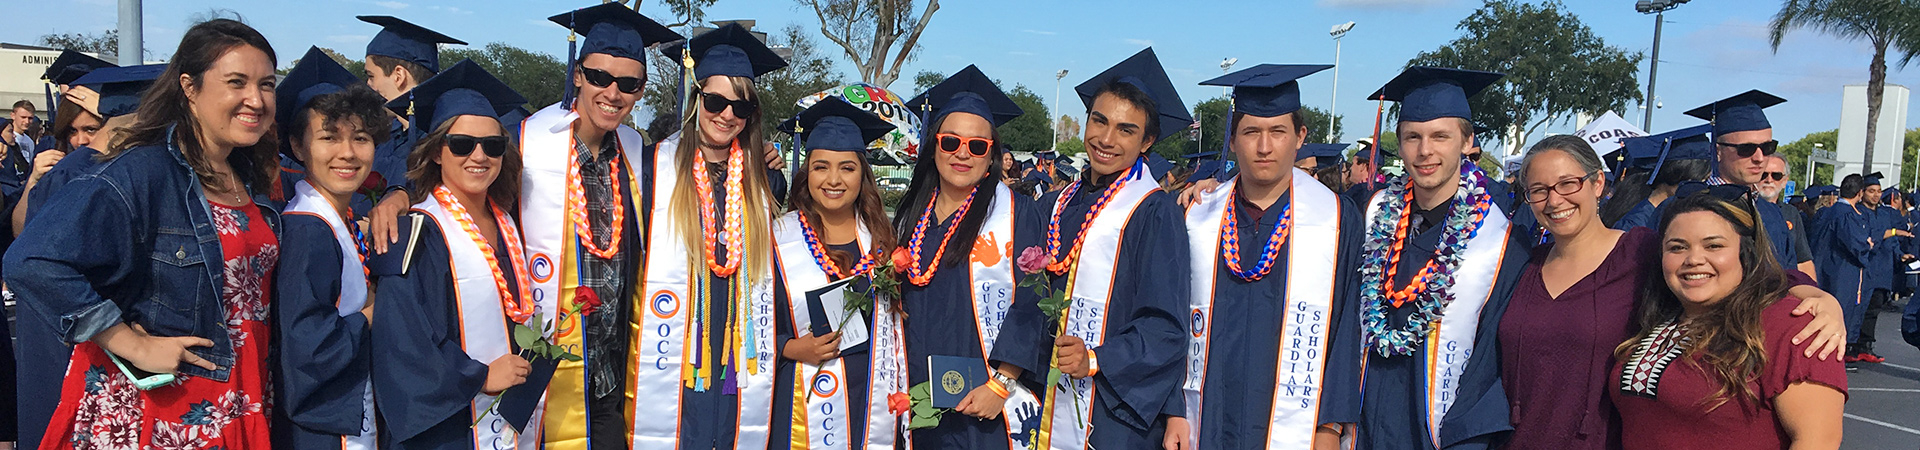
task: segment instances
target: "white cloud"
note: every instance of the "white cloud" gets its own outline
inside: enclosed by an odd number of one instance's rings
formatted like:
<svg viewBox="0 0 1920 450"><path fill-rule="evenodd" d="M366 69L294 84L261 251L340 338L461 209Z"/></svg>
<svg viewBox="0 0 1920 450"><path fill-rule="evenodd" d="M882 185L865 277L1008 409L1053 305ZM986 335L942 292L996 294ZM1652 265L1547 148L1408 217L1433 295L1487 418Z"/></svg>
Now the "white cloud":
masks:
<svg viewBox="0 0 1920 450"><path fill-rule="evenodd" d="M372 4L391 9L404 9L410 6L409 4L397 1L376 1Z"/></svg>
<svg viewBox="0 0 1920 450"><path fill-rule="evenodd" d="M1333 8L1378 9L1422 8L1441 5L1451 2L1449 0L1318 0L1317 5L1322 7Z"/></svg>
<svg viewBox="0 0 1920 450"><path fill-rule="evenodd" d="M1029 29L1022 29L1023 32L1032 34L1050 36L1056 35L1059 33L1052 31Z"/></svg>
<svg viewBox="0 0 1920 450"><path fill-rule="evenodd" d="M345 44L366 43L372 38L366 35L331 35L326 37L328 41Z"/></svg>
<svg viewBox="0 0 1920 450"><path fill-rule="evenodd" d="M430 6L429 9L450 14L458 14L465 15L472 14L472 11L450 6Z"/></svg>
<svg viewBox="0 0 1920 450"><path fill-rule="evenodd" d="M1127 43L1138 46L1150 47L1154 45L1154 41L1145 39L1129 38L1122 40Z"/></svg>

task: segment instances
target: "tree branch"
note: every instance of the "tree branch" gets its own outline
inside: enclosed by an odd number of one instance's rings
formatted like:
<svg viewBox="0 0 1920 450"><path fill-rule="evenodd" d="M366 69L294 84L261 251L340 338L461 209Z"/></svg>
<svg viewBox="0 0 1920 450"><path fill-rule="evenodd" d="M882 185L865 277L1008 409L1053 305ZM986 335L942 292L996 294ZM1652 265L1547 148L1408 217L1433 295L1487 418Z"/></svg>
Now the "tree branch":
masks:
<svg viewBox="0 0 1920 450"><path fill-rule="evenodd" d="M931 17L939 8L939 0L929 0L919 19L909 34L901 49L892 62L892 66L888 71L888 80L897 79L898 75L904 64L911 59L911 55L917 47L917 41L930 21Z"/></svg>

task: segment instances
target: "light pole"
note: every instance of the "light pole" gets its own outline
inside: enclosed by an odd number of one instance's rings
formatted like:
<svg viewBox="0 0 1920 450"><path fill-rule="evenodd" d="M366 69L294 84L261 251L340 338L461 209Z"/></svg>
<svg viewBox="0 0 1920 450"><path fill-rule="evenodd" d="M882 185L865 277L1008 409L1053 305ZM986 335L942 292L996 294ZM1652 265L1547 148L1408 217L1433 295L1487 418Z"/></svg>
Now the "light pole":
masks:
<svg viewBox="0 0 1920 450"><path fill-rule="evenodd" d="M1636 10L1641 13L1651 13L1656 15L1656 24L1650 62L1646 96L1648 102L1653 102L1655 97L1655 82L1657 78L1657 68L1662 30L1664 21L1664 12L1676 8L1690 0L1639 0L1636 4ZM1642 129L1652 131L1651 120L1655 108L1647 108L1643 118Z"/></svg>
<svg viewBox="0 0 1920 450"><path fill-rule="evenodd" d="M1200 114L1195 114L1195 153L1204 151L1204 133L1205 125ZM1231 67L1237 64L1237 58L1230 57L1225 59L1219 64L1224 74L1231 71ZM1229 101L1229 108L1227 112L1230 116L1232 110L1231 87L1223 86L1223 95L1228 97ZM1223 133L1223 142L1226 137Z"/></svg>
<svg viewBox="0 0 1920 450"><path fill-rule="evenodd" d="M1339 65L1341 49L1341 42L1344 35L1354 27L1355 22L1350 21L1343 24L1336 25L1331 28L1330 34L1336 44L1336 57L1334 67L1333 94L1328 115L1327 143L1334 143L1337 139L1334 133L1333 126L1337 116L1337 110Z"/></svg>
<svg viewBox="0 0 1920 450"><path fill-rule="evenodd" d="M1816 158L1824 158L1824 143L1814 143L1815 150L1807 159L1807 171L1806 180L1810 187L1813 182L1814 170L1817 163Z"/></svg>
<svg viewBox="0 0 1920 450"><path fill-rule="evenodd" d="M1068 69L1061 69L1056 74L1056 90L1053 108L1054 112L1058 114L1058 107L1060 96L1060 86L1063 79L1068 73ZM1059 125L1057 119L1051 120L1053 130L1056 135L1049 150L1050 153L1055 153L1057 158L1057 145L1061 139L1058 135Z"/></svg>

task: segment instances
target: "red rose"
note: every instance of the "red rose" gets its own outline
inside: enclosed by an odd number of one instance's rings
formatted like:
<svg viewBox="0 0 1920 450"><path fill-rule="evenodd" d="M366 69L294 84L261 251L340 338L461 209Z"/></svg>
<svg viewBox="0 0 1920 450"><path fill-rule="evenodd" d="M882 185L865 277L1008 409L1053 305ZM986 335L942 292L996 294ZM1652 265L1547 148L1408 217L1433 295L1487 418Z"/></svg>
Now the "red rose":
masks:
<svg viewBox="0 0 1920 450"><path fill-rule="evenodd" d="M897 247L893 252L891 257L893 266L896 270L904 270L909 267L913 266L913 259L909 251L904 247Z"/></svg>
<svg viewBox="0 0 1920 450"><path fill-rule="evenodd" d="M896 392L889 395L888 398L889 412L896 415L905 413L911 410L911 400L907 393Z"/></svg>
<svg viewBox="0 0 1920 450"><path fill-rule="evenodd" d="M384 192L387 186L383 176L377 172L371 172L361 185L361 189L378 193Z"/></svg>
<svg viewBox="0 0 1920 450"><path fill-rule="evenodd" d="M602 301L598 296L595 289L583 287L576 289L576 295L575 302L579 307L581 317L590 314L602 305Z"/></svg>

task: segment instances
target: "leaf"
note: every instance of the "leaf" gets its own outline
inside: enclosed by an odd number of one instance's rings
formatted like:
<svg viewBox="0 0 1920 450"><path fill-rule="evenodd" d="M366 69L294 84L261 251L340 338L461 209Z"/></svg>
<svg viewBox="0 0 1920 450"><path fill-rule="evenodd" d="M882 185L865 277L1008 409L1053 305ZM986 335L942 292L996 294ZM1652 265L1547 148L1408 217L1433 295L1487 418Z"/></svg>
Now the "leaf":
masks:
<svg viewBox="0 0 1920 450"><path fill-rule="evenodd" d="M516 324L512 328L513 340L521 349L534 349L535 342L545 342L540 339L539 334L532 329L524 325Z"/></svg>
<svg viewBox="0 0 1920 450"><path fill-rule="evenodd" d="M1046 387L1049 389L1053 389L1058 385L1062 378L1063 372L1056 367L1050 368L1046 378Z"/></svg>
<svg viewBox="0 0 1920 450"><path fill-rule="evenodd" d="M563 359L572 362L579 362L583 360L581 356L569 353L561 353L558 358Z"/></svg>
<svg viewBox="0 0 1920 450"><path fill-rule="evenodd" d="M937 414L928 416L923 416L916 414L909 418L908 430L931 428L939 426L941 420L941 416Z"/></svg>

